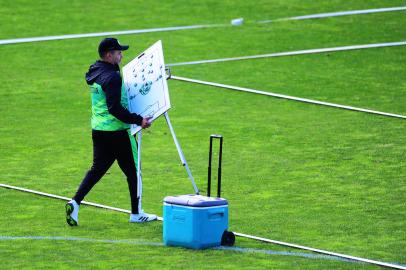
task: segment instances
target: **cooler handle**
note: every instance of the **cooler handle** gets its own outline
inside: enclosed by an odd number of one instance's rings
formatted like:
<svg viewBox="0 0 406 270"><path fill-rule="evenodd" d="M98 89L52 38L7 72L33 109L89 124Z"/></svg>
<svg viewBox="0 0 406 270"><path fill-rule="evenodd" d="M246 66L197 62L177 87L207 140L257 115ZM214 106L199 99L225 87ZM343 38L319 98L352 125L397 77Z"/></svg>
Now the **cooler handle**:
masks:
<svg viewBox="0 0 406 270"><path fill-rule="evenodd" d="M225 213L224 209L219 209L221 210L209 210L208 213L208 218L211 219L215 219L224 217Z"/></svg>
<svg viewBox="0 0 406 270"><path fill-rule="evenodd" d="M220 197L221 191L221 173L222 155L222 151L223 139L222 135L213 134L211 135L210 136L209 157L208 172L208 183L207 196L210 197L211 189L211 169L212 155L212 151L213 139L216 138L220 140L219 156L218 175L218 182L217 193L217 197Z"/></svg>

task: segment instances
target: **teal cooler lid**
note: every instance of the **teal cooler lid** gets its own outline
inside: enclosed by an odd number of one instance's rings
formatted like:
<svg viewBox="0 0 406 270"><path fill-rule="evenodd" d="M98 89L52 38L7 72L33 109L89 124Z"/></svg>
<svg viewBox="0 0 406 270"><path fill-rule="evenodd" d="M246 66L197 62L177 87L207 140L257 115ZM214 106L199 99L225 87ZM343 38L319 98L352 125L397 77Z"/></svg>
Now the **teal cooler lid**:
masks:
<svg viewBox="0 0 406 270"><path fill-rule="evenodd" d="M165 197L164 200L165 203L184 206L197 207L206 207L217 206L228 205L228 201L227 200L223 198L209 197L200 195L190 194L191 195L169 196Z"/></svg>

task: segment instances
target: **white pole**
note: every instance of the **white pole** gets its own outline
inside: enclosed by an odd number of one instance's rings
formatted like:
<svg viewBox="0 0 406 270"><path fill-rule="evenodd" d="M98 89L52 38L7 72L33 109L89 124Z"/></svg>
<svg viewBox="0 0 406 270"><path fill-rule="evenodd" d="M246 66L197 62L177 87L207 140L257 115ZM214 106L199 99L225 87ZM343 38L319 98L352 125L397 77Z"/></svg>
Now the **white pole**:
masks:
<svg viewBox="0 0 406 270"><path fill-rule="evenodd" d="M199 191L195 183L195 181L190 170L186 160L184 156L183 152L180 146L173 128L170 121L169 116L167 112L164 113L164 114L166 121L171 133L178 152L180 158L183 166L184 166L186 170L190 180L192 184L196 194L199 194Z"/></svg>
<svg viewBox="0 0 406 270"><path fill-rule="evenodd" d="M374 13L385 12L399 11L406 10L406 6L401 6L401 7L379 8L375 9L357 10L344 11L338 12L322 13L309 15L292 17L278 19L270 20L259 21L258 23L267 23L280 21L295 20L301 20L310 19L323 18L340 16L355 15Z"/></svg>
<svg viewBox="0 0 406 270"><path fill-rule="evenodd" d="M254 59L274 57L289 56L296 55L313 54L344 51L375 48L386 47L398 46L402 46L406 45L406 41L398 41L400 42L378 43L372 44L354 45L337 47L323 48L310 49L306 50L290 51L274 53L255 55L236 57L225 58L213 59L200 60L194 61L173 63L165 65L168 67L176 66L191 65L222 62L231 61L247 60Z"/></svg>
<svg viewBox="0 0 406 270"><path fill-rule="evenodd" d="M195 25L187 26L167 27L163 28L141 29L129 30L121 31L105 32L93 33L77 34L73 34L53 36L47 36L27 38L7 39L0 40L0 45L31 42L45 41L56 40L62 40L71 39L92 37L111 36L146 33L168 31L186 30L193 29L197 29L213 27L223 27L229 25L221 24L211 24L207 25Z"/></svg>
<svg viewBox="0 0 406 270"><path fill-rule="evenodd" d="M354 256L338 253L328 251L299 245L275 240L259 237L246 234L234 232L235 235L241 237L247 238L264 242L269 243L285 246L314 252L347 259L376 265L397 269L406 270L406 266L397 265L392 263L388 263L364 258Z"/></svg>
<svg viewBox="0 0 406 270"><path fill-rule="evenodd" d="M13 186L4 184L0 184L0 187L2 187L6 188L20 191L34 194L39 195L46 197L63 200L65 201L69 201L72 199L67 197L66 197L47 193L33 190L20 187ZM92 206L106 209L125 213L131 213L131 211L123 209L108 206L100 204L85 201L81 201L81 205L88 205Z"/></svg>
<svg viewBox="0 0 406 270"><path fill-rule="evenodd" d="M307 103L332 107L354 111L362 112L398 118L406 119L406 116L390 113L372 110L361 108L343 105L333 103L325 102L303 98L285 95L269 92L252 89L248 88L240 87L211 82L198 80L182 77L172 75L171 79L188 82L199 84L207 85L232 90L252 93L257 94L270 96L280 98L302 102Z"/></svg>
<svg viewBox="0 0 406 270"><path fill-rule="evenodd" d="M142 211L142 182L141 163L141 145L142 135L142 131L140 130L137 134L138 139L137 142L137 156L138 154L137 163L137 196L139 201L138 204L138 212L141 213Z"/></svg>

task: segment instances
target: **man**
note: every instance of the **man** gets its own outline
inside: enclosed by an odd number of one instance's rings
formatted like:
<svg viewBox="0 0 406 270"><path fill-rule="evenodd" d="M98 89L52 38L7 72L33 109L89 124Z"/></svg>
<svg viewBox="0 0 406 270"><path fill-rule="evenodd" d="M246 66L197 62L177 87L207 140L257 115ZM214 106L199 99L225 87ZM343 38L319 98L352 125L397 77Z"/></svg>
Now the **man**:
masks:
<svg viewBox="0 0 406 270"><path fill-rule="evenodd" d="M121 78L119 65L122 58L122 51L127 50L129 46L120 44L116 38L105 38L100 43L98 49L100 59L90 66L89 70L86 74L86 81L90 88L92 104L92 116L91 120L93 147L93 164L90 170L86 174L75 195L66 205L66 221L70 226L74 226L78 225L78 213L80 203L92 188L102 177L116 160L119 166L127 178L131 201L131 209L130 222L145 222L157 219L156 215L144 213L139 207L139 198L137 198L137 170L136 165L137 153L135 137L131 135L129 128L129 124L136 124L145 129L151 125L148 118L144 118L137 114L129 112L127 108L128 104L126 91Z"/></svg>

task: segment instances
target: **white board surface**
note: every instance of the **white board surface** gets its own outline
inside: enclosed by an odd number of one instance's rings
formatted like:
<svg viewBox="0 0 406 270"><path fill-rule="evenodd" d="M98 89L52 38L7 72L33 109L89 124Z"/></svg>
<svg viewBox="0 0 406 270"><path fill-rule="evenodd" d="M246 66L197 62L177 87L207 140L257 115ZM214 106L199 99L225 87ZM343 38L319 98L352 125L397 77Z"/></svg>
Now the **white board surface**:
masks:
<svg viewBox="0 0 406 270"><path fill-rule="evenodd" d="M168 110L170 109L170 102L163 55L162 42L159 40L129 63L123 67L123 79L127 92L129 111L145 117L151 116L153 121ZM141 130L141 126L133 124L131 126L131 133L134 134Z"/></svg>

